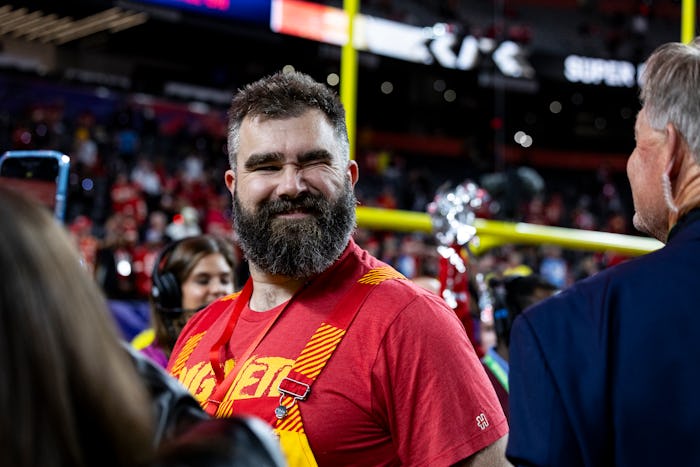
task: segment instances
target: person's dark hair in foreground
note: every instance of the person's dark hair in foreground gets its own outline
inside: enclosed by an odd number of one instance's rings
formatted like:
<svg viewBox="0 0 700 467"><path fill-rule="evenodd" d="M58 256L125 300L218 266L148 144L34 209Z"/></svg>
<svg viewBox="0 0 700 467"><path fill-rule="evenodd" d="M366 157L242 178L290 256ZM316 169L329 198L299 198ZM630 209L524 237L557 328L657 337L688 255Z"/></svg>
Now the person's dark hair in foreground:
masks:
<svg viewBox="0 0 700 467"><path fill-rule="evenodd" d="M107 313L107 305L98 287L80 262L80 257L67 234L45 209L22 196L0 186L0 269L4 270L0 288L0 365L2 374L0 388L0 465L17 467L56 466L134 466L151 459L153 429L149 398L130 360L119 343L117 331Z"/></svg>
<svg viewBox="0 0 700 467"><path fill-rule="evenodd" d="M45 208L24 196L0 186L0 216L5 220L0 227L0 266L6 273L0 283L0 365L3 371L0 391L0 465L16 467L220 467L283 467L284 459L272 431L261 421L250 418L211 419L185 389L159 366L120 340L116 324L111 318L102 292L80 262L80 256L67 233Z"/></svg>
<svg viewBox="0 0 700 467"><path fill-rule="evenodd" d="M305 74L280 72L249 84L234 96L229 112L229 168L224 179L233 197L233 226L250 268L250 277L239 294L221 298L196 314L182 330L167 367L197 398L209 413L222 417L250 413L268 422L279 435L289 465L429 465L437 467L463 463L474 466L499 466L507 463L503 452L508 426L496 396L458 317L442 298L412 283L397 271L360 248L353 240L356 201L353 188L358 179L358 164L350 158L344 110L334 91Z"/></svg>
<svg viewBox="0 0 700 467"><path fill-rule="evenodd" d="M514 323L511 334L510 361L510 435L507 454L513 464L532 466L700 466L700 451L697 447L698 421L700 417L697 389L700 384L700 325L698 273L700 269L700 38L689 44L667 43L658 47L647 60L641 82L641 109L636 117L635 134L636 145L626 164L635 209L633 226L665 243L660 249L605 270L526 310Z"/></svg>

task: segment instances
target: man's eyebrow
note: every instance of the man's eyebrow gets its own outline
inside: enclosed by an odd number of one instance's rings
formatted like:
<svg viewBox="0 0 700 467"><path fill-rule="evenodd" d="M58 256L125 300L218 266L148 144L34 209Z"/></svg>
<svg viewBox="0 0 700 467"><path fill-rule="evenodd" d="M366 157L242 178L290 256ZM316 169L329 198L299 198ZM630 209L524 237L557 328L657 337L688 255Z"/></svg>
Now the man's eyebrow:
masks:
<svg viewBox="0 0 700 467"><path fill-rule="evenodd" d="M298 157L299 162L302 163L313 161L328 160L332 160L332 155L327 150L319 149L300 154Z"/></svg>
<svg viewBox="0 0 700 467"><path fill-rule="evenodd" d="M266 153L257 153L249 156L244 165L245 169L251 169L263 165L273 163L283 163L285 159L283 154L276 152L270 152ZM318 149L305 152L298 155L297 160L301 164L318 161L327 161L332 159L332 154L323 149Z"/></svg>
<svg viewBox="0 0 700 467"><path fill-rule="evenodd" d="M273 152L266 153L261 153L253 154L246 160L244 164L245 168L252 168L263 164L282 161L284 159L282 154Z"/></svg>

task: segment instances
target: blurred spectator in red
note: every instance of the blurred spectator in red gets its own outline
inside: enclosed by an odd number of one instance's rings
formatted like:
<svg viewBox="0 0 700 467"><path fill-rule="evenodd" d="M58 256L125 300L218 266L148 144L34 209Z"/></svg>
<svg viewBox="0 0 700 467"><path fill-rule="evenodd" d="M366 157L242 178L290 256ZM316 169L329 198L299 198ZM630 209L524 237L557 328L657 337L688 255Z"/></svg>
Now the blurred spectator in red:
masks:
<svg viewBox="0 0 700 467"><path fill-rule="evenodd" d="M97 237L93 235L92 231L93 227L93 221L86 216L80 214L69 224L69 231L77 246L80 253L84 265L94 278L97 257L97 253L100 243Z"/></svg>
<svg viewBox="0 0 700 467"><path fill-rule="evenodd" d="M147 214L147 206L140 186L130 180L126 172L121 171L117 173L116 178L111 188L110 193L112 212L116 214L122 214L126 216L133 217L139 225L146 220Z"/></svg>
<svg viewBox="0 0 700 467"><path fill-rule="evenodd" d="M377 206L381 208L388 209L398 209L398 202L395 194L393 188L388 185L384 185L381 191L376 199Z"/></svg>
<svg viewBox="0 0 700 467"><path fill-rule="evenodd" d="M540 225L545 225L549 222L545 214L545 205L542 196L538 195L535 196L527 203L524 216L523 217L524 221L528 223Z"/></svg>
<svg viewBox="0 0 700 467"><path fill-rule="evenodd" d="M132 271L135 291L140 299L147 299L151 292L151 284L153 267L160 250L166 245L165 237L152 241L148 241L135 246L132 255Z"/></svg>
<svg viewBox="0 0 700 467"><path fill-rule="evenodd" d="M228 213L230 208L230 194L219 193L220 194L209 197L204 215L203 224L203 229L204 233L219 235L225 237L231 237L233 228L231 220Z"/></svg>
<svg viewBox="0 0 700 467"><path fill-rule="evenodd" d="M564 220L565 207L563 197L561 193L555 192L550 194L549 199L546 203L544 209L545 224L553 226L561 226Z"/></svg>

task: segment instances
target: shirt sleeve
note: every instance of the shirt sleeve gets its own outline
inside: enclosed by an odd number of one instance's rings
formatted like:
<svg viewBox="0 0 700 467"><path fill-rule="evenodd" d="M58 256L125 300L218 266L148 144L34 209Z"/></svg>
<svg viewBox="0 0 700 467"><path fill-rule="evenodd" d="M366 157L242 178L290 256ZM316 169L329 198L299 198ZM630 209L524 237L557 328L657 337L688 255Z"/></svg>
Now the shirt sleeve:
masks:
<svg viewBox="0 0 700 467"><path fill-rule="evenodd" d="M449 307L427 297L419 296L407 305L390 327L373 372L375 394L388 409L386 416L403 465L447 466L466 458L496 441L507 433L508 425L495 392L457 316Z"/></svg>

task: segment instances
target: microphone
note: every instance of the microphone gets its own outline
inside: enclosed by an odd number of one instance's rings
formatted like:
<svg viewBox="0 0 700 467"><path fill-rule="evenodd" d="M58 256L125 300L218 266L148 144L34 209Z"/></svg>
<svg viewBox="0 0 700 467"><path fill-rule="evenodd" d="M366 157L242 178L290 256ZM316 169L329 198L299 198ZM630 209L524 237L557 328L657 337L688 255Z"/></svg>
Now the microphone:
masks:
<svg viewBox="0 0 700 467"><path fill-rule="evenodd" d="M204 304L196 308L189 308L191 309L183 308L169 308L163 307L159 305L156 305L156 309L160 312L164 314L174 314L172 315L181 314L187 312L191 312L196 313L202 310L208 306L208 304Z"/></svg>

